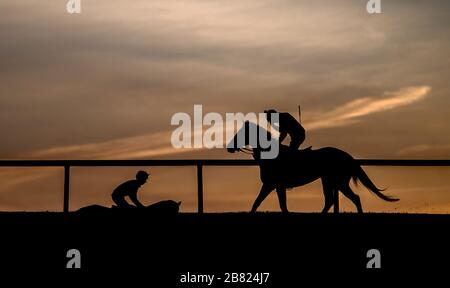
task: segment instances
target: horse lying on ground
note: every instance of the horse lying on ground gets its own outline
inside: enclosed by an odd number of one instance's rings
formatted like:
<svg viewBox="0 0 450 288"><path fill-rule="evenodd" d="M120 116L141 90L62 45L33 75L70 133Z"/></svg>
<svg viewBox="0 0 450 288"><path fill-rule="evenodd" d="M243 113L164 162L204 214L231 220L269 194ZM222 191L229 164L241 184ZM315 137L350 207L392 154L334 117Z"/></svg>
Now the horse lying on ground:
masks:
<svg viewBox="0 0 450 288"><path fill-rule="evenodd" d="M171 200L164 200L147 206L142 208L135 207L130 205L130 207L122 208L116 207L118 206L107 207L99 205L92 205L80 208L77 212L80 213L90 213L95 214L105 212L115 213L116 212L120 213L135 212L142 212L156 214L160 214L169 215L178 213L182 201L178 202Z"/></svg>

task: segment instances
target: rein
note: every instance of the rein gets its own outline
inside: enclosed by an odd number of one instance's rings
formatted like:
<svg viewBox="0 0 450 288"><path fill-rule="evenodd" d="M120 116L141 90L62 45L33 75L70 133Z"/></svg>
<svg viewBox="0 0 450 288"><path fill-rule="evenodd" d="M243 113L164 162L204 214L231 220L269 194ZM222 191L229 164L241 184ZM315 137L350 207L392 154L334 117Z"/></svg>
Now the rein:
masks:
<svg viewBox="0 0 450 288"><path fill-rule="evenodd" d="M240 151L246 154L253 154L253 149L242 147L244 148L239 148L238 152L239 151Z"/></svg>

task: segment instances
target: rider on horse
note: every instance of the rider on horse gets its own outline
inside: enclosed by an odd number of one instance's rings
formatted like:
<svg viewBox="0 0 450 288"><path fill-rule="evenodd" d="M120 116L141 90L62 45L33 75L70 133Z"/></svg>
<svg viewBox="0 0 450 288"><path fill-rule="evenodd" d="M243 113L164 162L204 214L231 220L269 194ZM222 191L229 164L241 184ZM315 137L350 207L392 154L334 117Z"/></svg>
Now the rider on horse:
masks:
<svg viewBox="0 0 450 288"><path fill-rule="evenodd" d="M279 115L279 133L280 131L279 141L280 145L289 133L291 140L288 147L294 150L298 150L299 146L302 144L305 139L305 130L299 122L290 114L286 112L280 112L279 114L275 109L273 109L263 111L266 115L267 121L273 125L271 121L271 113L278 113Z"/></svg>

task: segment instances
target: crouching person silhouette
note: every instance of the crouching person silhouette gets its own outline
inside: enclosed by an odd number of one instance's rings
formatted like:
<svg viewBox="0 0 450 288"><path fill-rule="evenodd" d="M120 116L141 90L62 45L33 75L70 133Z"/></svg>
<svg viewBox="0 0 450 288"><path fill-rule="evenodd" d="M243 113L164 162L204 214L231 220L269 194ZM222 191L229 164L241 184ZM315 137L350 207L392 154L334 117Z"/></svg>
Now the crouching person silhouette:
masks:
<svg viewBox="0 0 450 288"><path fill-rule="evenodd" d="M136 175L136 179L127 181L121 184L115 188L112 194L112 199L118 208L133 208L135 207L142 208L146 207L137 199L137 193L140 187L147 182L147 180L150 174L144 171L138 171ZM125 198L128 196L134 205L128 203Z"/></svg>

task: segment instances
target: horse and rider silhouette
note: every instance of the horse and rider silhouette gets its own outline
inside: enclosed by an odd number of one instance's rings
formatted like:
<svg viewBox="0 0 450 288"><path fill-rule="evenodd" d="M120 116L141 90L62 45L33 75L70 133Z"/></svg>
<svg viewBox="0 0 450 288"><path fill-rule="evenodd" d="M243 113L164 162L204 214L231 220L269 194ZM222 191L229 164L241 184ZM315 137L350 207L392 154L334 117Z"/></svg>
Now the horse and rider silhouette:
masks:
<svg viewBox="0 0 450 288"><path fill-rule="evenodd" d="M354 158L347 153L337 148L327 147L314 150L310 147L303 150L297 150L305 138L305 130L297 120L290 114L284 112L279 114L279 152L277 157L273 159L262 159L261 152L269 150L260 144L259 132L267 135L267 139L273 139L271 133L262 127L252 122L246 121L227 146L228 152L232 153L240 151L250 144L249 137L249 131L257 131L256 146L251 148L253 157L257 162L260 169L260 178L263 184L259 193L252 207L251 212L255 212L263 201L272 191L276 190L280 207L282 212L288 212L286 194L287 189L307 184L321 178L325 200L322 213L327 213L334 204L334 194L340 192L353 202L359 213L363 213L360 197L352 191L349 184L352 179L356 185L360 181L370 191L385 201L393 202L400 200L383 194L384 189L379 189L371 180ZM272 109L264 111L268 122L272 124L270 115L278 112ZM292 140L288 147L280 143L288 134ZM245 139L242 144L238 139Z"/></svg>
<svg viewBox="0 0 450 288"><path fill-rule="evenodd" d="M262 127L252 122L246 121L227 146L228 152L232 153L246 150L249 145L253 146L251 150L253 157L257 162L260 169L260 178L263 184L259 193L252 207L251 212L255 212L268 195L275 189L278 196L281 212L289 212L287 207L286 190L310 183L320 178L322 183L325 202L321 213L327 213L334 204L335 195L340 192L353 202L359 213L363 213L360 197L352 191L349 184L352 179L356 185L359 181L370 191L383 200L391 202L400 200L383 194L384 189L379 189L371 180L354 158L347 153L337 148L327 147L314 150L310 147L303 150L298 149L305 139L305 130L299 122L291 115L285 112L280 113L272 109L264 111L268 122L273 126L271 115L278 113L279 149L278 156L273 159L263 159L261 153L270 149L260 144L260 133L266 136L270 143L274 143L272 134ZM110 208L98 205L93 205L85 207L79 210L92 212L112 209L124 211L141 210L178 213L181 202L176 202L172 200L161 201L145 207L137 198L139 188L146 183L150 174L144 171L138 171L135 179L129 180L116 187L111 196L115 204ZM256 144L250 140L249 131L257 131ZM280 143L289 135L291 140L288 147ZM131 200L132 204L127 201L127 197Z"/></svg>

